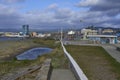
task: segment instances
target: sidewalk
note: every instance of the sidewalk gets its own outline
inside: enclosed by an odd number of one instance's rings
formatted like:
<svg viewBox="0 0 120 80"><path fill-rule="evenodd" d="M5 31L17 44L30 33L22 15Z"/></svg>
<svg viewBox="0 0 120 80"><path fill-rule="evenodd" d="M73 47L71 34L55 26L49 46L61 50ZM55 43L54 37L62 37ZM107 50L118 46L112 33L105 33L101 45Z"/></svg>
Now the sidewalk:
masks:
<svg viewBox="0 0 120 80"><path fill-rule="evenodd" d="M53 69L52 75L50 80L76 80L72 72L68 69Z"/></svg>
<svg viewBox="0 0 120 80"><path fill-rule="evenodd" d="M117 60L120 64L120 52L116 50L116 46L112 45L102 45L103 48L115 59L116 59L116 62Z"/></svg>

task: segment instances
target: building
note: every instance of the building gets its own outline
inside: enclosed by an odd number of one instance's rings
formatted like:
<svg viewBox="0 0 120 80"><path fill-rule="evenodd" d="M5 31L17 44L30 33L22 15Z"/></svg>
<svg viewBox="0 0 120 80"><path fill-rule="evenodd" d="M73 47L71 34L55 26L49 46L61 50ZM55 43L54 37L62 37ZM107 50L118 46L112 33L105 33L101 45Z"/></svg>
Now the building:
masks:
<svg viewBox="0 0 120 80"><path fill-rule="evenodd" d="M76 36L76 32L71 30L72 31L68 31L66 37L67 40L74 40Z"/></svg>
<svg viewBox="0 0 120 80"><path fill-rule="evenodd" d="M31 35L31 37L38 37L38 33L36 32L32 32Z"/></svg>
<svg viewBox="0 0 120 80"><path fill-rule="evenodd" d="M75 31L68 31L68 35L74 35L75 33Z"/></svg>
<svg viewBox="0 0 120 80"><path fill-rule="evenodd" d="M82 35L83 33L83 39L87 39L87 35L97 35L98 33L98 31L97 30L87 29L82 29L81 32Z"/></svg>
<svg viewBox="0 0 120 80"><path fill-rule="evenodd" d="M117 36L111 35L87 35L87 37L88 39L98 43L104 44L108 43L109 44L116 44L117 42Z"/></svg>
<svg viewBox="0 0 120 80"><path fill-rule="evenodd" d="M39 33L37 36L37 37L42 38L46 38L51 37L51 34L49 33L43 33L45 34Z"/></svg>
<svg viewBox="0 0 120 80"><path fill-rule="evenodd" d="M0 36L4 36L4 32L0 32Z"/></svg>
<svg viewBox="0 0 120 80"><path fill-rule="evenodd" d="M25 36L29 35L29 25L25 25L21 26L23 27L23 35Z"/></svg>
<svg viewBox="0 0 120 80"><path fill-rule="evenodd" d="M9 32L5 32L4 35L6 37L21 37L19 33Z"/></svg>
<svg viewBox="0 0 120 80"><path fill-rule="evenodd" d="M111 28L104 28L102 32L102 34L110 35L114 34L114 30Z"/></svg>

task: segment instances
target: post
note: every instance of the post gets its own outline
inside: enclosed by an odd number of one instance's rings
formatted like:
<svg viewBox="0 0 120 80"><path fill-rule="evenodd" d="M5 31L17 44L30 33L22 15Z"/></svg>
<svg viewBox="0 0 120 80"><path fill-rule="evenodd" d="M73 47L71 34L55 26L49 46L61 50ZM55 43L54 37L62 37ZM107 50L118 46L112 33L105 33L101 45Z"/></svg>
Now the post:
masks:
<svg viewBox="0 0 120 80"><path fill-rule="evenodd" d="M63 31L61 27L61 39L60 39L62 42Z"/></svg>

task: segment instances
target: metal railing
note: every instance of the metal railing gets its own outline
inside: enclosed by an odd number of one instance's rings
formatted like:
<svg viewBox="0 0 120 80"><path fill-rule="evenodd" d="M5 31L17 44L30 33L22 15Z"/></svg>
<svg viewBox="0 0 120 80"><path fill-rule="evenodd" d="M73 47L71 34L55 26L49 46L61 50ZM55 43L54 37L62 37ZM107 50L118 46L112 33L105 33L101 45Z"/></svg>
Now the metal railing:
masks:
<svg viewBox="0 0 120 80"><path fill-rule="evenodd" d="M64 46L62 40L61 43L63 50L65 54L69 60L71 64L70 64L75 73L74 74L78 80L88 80L88 79L85 74L84 74L82 70L73 58L67 51Z"/></svg>

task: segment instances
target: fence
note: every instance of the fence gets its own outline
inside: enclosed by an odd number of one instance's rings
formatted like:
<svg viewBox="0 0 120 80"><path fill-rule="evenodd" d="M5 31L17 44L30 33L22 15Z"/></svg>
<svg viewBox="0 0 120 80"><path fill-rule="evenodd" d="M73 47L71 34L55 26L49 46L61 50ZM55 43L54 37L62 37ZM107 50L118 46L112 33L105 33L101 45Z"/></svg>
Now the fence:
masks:
<svg viewBox="0 0 120 80"><path fill-rule="evenodd" d="M75 75L78 80L88 80L88 79L85 74L84 74L82 70L76 62L72 57L66 50L64 46L62 40L61 43L63 50L65 54L69 60L70 62L70 66L72 67L72 71L73 70Z"/></svg>

